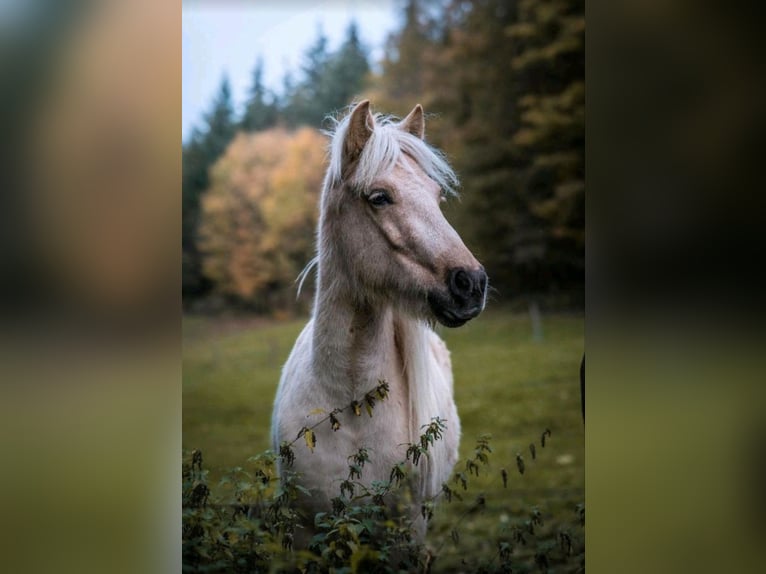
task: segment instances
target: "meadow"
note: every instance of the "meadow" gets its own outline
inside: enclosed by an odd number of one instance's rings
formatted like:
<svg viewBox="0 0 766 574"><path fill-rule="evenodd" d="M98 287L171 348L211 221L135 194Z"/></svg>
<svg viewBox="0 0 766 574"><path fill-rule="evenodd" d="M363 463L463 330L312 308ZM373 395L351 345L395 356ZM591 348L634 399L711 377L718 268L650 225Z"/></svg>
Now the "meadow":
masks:
<svg viewBox="0 0 766 574"><path fill-rule="evenodd" d="M542 314L541 330L534 335L529 315L491 308L461 329L438 329L452 353L456 400L462 424L461 461L472 456L478 436L491 433L490 465L481 468L479 478L472 477L462 500L438 504L429 531L429 545L435 550L437 571L476 571L477 565L491 562L502 541L512 538L523 569L551 567L551 571L577 571L581 566L584 538L579 504L584 503L584 427L580 412L579 367L584 347L584 322L582 314ZM242 465L249 457L268 448L270 415L280 369L306 319L279 322L253 318L186 316L183 323L183 449L201 449L213 485L226 469ZM543 448L541 437L547 428L550 432ZM503 469L508 480L504 486Z"/></svg>

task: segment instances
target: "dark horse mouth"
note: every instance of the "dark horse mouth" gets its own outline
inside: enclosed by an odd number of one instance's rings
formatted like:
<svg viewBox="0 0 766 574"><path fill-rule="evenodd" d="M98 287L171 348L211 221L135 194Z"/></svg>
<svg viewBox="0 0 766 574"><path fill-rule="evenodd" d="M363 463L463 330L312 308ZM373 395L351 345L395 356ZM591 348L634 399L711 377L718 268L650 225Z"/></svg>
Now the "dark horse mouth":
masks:
<svg viewBox="0 0 766 574"><path fill-rule="evenodd" d="M442 296L435 294L429 294L428 301L431 310L438 322L447 327L452 328L460 327L470 320L478 316L481 311L481 306L475 306L468 309L459 311L449 308L452 302Z"/></svg>

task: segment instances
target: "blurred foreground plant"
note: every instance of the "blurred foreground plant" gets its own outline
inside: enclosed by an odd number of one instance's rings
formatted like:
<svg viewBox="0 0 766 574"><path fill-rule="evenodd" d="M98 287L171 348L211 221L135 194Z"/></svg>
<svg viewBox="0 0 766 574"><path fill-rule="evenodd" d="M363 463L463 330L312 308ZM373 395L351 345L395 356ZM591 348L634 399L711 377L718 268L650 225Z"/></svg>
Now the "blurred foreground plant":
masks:
<svg viewBox="0 0 766 574"><path fill-rule="evenodd" d="M487 499L484 492L475 492L480 474L492 483L499 481L507 488L508 470L492 471L490 435L479 436L472 457L456 465L452 480L435 496L423 502L418 514L412 507L407 484L435 441L440 440L448 422L437 417L424 427L418 441L402 445L403 459L392 467L388 480L361 482L371 449L363 447L348 456L348 473L330 507L312 517L300 516L292 505L299 494L310 495L289 468L296 455L292 447L302 437L311 450L316 447L313 429L322 424L338 425L335 415L345 409L365 407L371 417L376 401L387 398L387 384L383 381L360 400L334 410L311 428L303 428L292 442L282 442L278 454L269 450L248 459L246 467L233 468L211 489L199 449L183 455L183 560L185 572L370 572L375 573L440 571L439 554L446 543L461 545L461 532L469 515L486 511ZM490 556L465 547L461 570L476 572L584 571L584 504L577 505L559 524L556 530L546 526L546 516L536 507L486 535L495 541L496 552ZM446 504L466 500L466 507L450 527L448 536L422 543L416 534L418 521L432 519L438 498L444 498ZM310 522L316 533L305 548L294 547L296 530ZM524 475L525 467L521 454L515 455L519 474ZM546 428L539 441L544 450L551 432ZM284 462L282 476L276 475L278 457ZM529 445L533 461L540 457L534 445Z"/></svg>

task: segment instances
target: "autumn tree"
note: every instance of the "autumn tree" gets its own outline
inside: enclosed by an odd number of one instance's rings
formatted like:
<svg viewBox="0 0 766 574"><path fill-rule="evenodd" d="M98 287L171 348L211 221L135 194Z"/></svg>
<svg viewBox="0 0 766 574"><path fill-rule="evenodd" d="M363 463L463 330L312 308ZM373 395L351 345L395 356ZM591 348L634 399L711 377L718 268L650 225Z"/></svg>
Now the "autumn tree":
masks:
<svg viewBox="0 0 766 574"><path fill-rule="evenodd" d="M240 133L212 169L210 187L203 197L198 247L203 256L203 273L213 281L216 293L261 312L285 311L295 306L295 278L312 256L318 197L324 170L326 141L315 129L303 128L293 133L280 128L252 134Z"/></svg>
<svg viewBox="0 0 766 574"><path fill-rule="evenodd" d="M237 157L258 166L280 151L279 145L287 141L306 143L306 132L300 131L296 138L287 138L286 132L270 131L275 148L256 159L259 148L252 148L252 157L243 150L248 146L241 142L228 153L234 154L215 168L218 174L215 178L210 173L237 131L259 133L280 124L292 128L303 126L321 127L328 114L344 108L362 91L370 69L367 49L361 39L356 22L350 22L344 40L336 51L330 50L327 37L321 30L306 52L300 73L285 72L282 97L277 97L264 83L264 66L261 57L255 63L250 88L240 121L236 121L228 79L224 77L210 109L183 147L183 217L182 250L183 290L185 302L202 297L211 291L244 301L262 301L263 295L275 296L284 285L278 281L266 289L256 276L281 277L292 265L293 260L302 258L308 248L287 236L283 247L293 251L279 256L269 245L275 236L242 243L232 254L231 269L224 273L218 265L221 261L210 255L216 251L215 225L223 225L210 219L216 200L210 199L210 212L206 216L205 237L201 238L200 196L207 191L210 198L221 197L222 173L238 173ZM270 193L262 192L263 198L248 192L241 198L234 187L228 191L228 203L238 197L239 205L249 207L225 223L251 238L278 228L288 234L293 227L280 227L278 214L273 213L261 203L269 201ZM208 251L203 265L199 249L203 244ZM260 269L248 268L251 260L259 260ZM324 146L321 142L315 149L320 153ZM282 198L287 203L298 199ZM296 177L305 172L298 168ZM220 229L226 235L228 227Z"/></svg>

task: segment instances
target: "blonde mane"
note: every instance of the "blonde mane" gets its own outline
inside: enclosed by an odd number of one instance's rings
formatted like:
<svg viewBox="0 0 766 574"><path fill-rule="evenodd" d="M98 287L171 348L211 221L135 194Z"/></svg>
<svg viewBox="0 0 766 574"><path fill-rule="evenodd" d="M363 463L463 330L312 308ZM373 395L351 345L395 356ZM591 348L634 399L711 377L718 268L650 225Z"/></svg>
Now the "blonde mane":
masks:
<svg viewBox="0 0 766 574"><path fill-rule="evenodd" d="M399 128L399 118L389 115L373 114L374 128L371 136L364 147L350 184L359 189L369 188L375 179L388 173L401 159L402 154L409 156L432 179L439 185L445 194L456 195L459 184L458 178L440 151L432 147L421 139ZM330 138L330 159L325 181L325 189L332 189L341 183L341 167L343 144L350 120L350 114L346 114L340 121L336 120L335 129L325 132Z"/></svg>

